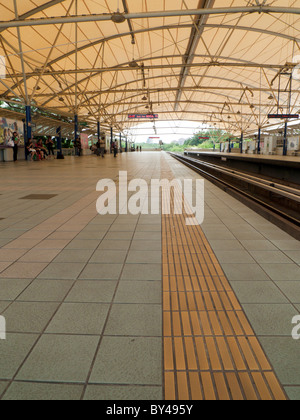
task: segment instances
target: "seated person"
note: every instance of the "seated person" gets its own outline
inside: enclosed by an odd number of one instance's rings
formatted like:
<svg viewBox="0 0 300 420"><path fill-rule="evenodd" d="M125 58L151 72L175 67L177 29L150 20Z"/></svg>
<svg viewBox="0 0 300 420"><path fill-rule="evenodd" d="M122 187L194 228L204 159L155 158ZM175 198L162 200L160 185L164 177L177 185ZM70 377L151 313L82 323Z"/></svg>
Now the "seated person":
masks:
<svg viewBox="0 0 300 420"><path fill-rule="evenodd" d="M44 147L42 139L41 139L37 142L37 146L36 144L38 150L40 150L41 154L43 159L48 156L48 153L45 147Z"/></svg>
<svg viewBox="0 0 300 420"><path fill-rule="evenodd" d="M36 156L37 153L35 147L33 143L33 139L29 140L26 147L27 153L29 156L30 154L31 160L33 160L34 156Z"/></svg>

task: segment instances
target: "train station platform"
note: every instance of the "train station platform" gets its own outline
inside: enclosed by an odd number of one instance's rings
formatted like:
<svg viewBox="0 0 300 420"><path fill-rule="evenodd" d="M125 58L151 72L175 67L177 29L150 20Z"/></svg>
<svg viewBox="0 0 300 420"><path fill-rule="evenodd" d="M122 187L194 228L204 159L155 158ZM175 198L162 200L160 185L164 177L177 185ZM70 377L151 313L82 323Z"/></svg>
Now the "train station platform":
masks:
<svg viewBox="0 0 300 420"><path fill-rule="evenodd" d="M205 217L202 226L185 226L185 214L119 214L100 216L95 209L100 193L95 190L99 180L108 179L114 181L118 188L120 171L128 171L128 180L144 179L149 185L153 179L200 179L198 175L165 153L132 153L103 159L92 156L80 158L68 157L64 161L7 163L0 166L2 181L0 192L0 315L6 319L6 340L0 340L0 400L26 399L109 400L280 400L300 398L300 343L292 338L292 319L300 313L300 243L209 182L205 181ZM180 200L181 190L176 189L171 198L172 204ZM140 200L147 204L149 189Z"/></svg>
<svg viewBox="0 0 300 420"><path fill-rule="evenodd" d="M280 179L295 184L300 184L300 156L261 155L253 154L243 154L234 152L230 153L196 151L186 150L185 155L210 163L226 167L243 171L252 174L262 175L268 178Z"/></svg>

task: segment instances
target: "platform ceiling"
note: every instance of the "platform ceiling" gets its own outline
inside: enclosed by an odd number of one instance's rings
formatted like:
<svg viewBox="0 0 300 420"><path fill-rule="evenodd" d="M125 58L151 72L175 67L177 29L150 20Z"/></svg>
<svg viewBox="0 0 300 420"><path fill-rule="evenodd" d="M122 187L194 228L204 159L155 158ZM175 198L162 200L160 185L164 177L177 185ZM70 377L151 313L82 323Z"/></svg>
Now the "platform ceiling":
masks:
<svg viewBox="0 0 300 420"><path fill-rule="evenodd" d="M136 125L138 121L128 121L128 113L157 113L160 120L189 120L209 123L212 127L225 128L235 133L254 131L259 125L267 127L269 113L299 111L300 73L294 66L300 63L300 0L225 0L0 0L0 54L6 58L7 73L5 78L0 80L0 100L15 101L30 104L63 115L72 117L77 113L82 121L87 121L94 125L99 119L104 126L120 130ZM126 19L121 23L113 23L112 18L119 9ZM290 74L294 70L291 97L288 93ZM282 91L278 95L279 83Z"/></svg>

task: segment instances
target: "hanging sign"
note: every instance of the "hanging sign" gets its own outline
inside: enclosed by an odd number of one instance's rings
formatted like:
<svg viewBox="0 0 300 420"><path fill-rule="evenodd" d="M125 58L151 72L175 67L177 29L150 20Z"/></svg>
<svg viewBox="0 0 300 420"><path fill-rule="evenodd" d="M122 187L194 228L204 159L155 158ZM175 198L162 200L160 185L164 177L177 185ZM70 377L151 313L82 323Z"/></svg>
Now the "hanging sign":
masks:
<svg viewBox="0 0 300 420"><path fill-rule="evenodd" d="M299 119L299 114L269 114L268 117L270 119Z"/></svg>
<svg viewBox="0 0 300 420"><path fill-rule="evenodd" d="M129 114L128 117L130 119L157 119L159 118L158 114Z"/></svg>

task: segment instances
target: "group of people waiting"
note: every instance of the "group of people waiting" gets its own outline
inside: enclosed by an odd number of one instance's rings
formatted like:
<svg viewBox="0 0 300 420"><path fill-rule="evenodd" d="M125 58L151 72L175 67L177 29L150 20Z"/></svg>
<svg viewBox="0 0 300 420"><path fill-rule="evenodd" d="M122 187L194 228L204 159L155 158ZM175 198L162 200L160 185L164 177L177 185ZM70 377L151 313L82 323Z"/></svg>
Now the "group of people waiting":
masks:
<svg viewBox="0 0 300 420"><path fill-rule="evenodd" d="M53 141L51 136L48 136L44 146L42 139L39 140L35 142L33 138L28 141L26 145L26 150L27 156L30 156L31 160L42 160L47 159L50 155L54 156L54 141Z"/></svg>

